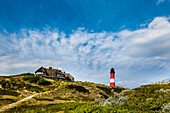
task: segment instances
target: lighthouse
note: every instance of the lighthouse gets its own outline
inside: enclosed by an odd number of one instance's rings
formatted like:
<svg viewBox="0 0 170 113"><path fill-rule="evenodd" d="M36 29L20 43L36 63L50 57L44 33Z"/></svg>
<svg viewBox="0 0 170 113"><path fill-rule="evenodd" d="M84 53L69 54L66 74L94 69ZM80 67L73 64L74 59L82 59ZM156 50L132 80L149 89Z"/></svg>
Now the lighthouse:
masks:
<svg viewBox="0 0 170 113"><path fill-rule="evenodd" d="M110 87L115 87L115 79L114 81L115 77L115 73L114 68L111 68L110 75Z"/></svg>

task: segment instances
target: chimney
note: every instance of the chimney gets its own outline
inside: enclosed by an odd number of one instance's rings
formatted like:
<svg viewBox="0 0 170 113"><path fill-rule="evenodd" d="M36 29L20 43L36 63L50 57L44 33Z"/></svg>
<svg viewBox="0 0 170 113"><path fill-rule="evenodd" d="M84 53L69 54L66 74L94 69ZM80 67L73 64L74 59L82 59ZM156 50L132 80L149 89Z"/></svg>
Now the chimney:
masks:
<svg viewBox="0 0 170 113"><path fill-rule="evenodd" d="M52 67L49 67L50 70L52 70Z"/></svg>

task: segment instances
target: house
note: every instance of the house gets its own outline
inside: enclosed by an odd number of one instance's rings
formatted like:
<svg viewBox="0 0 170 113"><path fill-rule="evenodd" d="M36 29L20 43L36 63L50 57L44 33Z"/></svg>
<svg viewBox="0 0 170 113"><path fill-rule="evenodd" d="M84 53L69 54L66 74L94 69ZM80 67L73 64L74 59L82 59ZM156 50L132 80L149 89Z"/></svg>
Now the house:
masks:
<svg viewBox="0 0 170 113"><path fill-rule="evenodd" d="M52 67L47 68L41 67L39 69L35 71L35 75L37 76L41 76L47 78L52 78L60 80L65 80L74 81L74 78L71 74L60 71L62 70L56 69L52 69Z"/></svg>

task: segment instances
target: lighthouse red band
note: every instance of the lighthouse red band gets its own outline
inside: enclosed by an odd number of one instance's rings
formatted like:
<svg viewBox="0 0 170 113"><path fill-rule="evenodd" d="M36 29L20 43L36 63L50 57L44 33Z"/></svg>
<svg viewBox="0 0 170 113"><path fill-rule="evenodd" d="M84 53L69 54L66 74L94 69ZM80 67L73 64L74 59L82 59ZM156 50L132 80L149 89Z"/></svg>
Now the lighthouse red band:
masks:
<svg viewBox="0 0 170 113"><path fill-rule="evenodd" d="M113 67L110 72L110 87L115 87L115 72Z"/></svg>

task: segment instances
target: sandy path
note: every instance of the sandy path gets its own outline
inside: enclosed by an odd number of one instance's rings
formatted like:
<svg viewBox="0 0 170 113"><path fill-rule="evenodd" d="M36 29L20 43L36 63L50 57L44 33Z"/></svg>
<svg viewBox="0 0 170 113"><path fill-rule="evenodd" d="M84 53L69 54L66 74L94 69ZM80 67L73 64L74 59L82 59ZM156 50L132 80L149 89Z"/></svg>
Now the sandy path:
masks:
<svg viewBox="0 0 170 113"><path fill-rule="evenodd" d="M2 112L10 108L12 108L16 106L20 103L35 96L36 94L29 96L23 99L11 104L4 106L1 108L0 107L0 112Z"/></svg>
<svg viewBox="0 0 170 113"><path fill-rule="evenodd" d="M22 102L28 99L30 99L35 96L39 94L40 93L35 93L37 94L34 94L23 99L11 104L6 105L0 108L0 112L2 112L8 109L12 108L16 106ZM58 87L53 90L57 90L59 87L58 85ZM49 92L48 90L47 92Z"/></svg>

